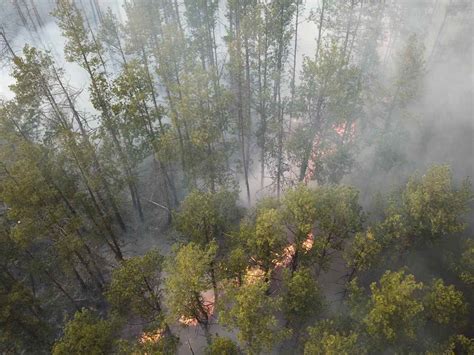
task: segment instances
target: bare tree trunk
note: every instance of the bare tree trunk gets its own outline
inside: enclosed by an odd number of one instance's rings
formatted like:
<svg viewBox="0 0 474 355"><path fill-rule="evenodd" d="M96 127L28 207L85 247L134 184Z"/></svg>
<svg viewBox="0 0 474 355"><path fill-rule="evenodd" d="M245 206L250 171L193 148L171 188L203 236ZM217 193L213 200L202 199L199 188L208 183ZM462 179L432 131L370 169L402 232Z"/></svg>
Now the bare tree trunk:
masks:
<svg viewBox="0 0 474 355"><path fill-rule="evenodd" d="M114 212L116 218L122 230L126 231L126 227L118 208L117 204L109 188L108 182L105 179L100 162L86 132L81 118L78 113L72 100L57 71L53 65L53 71L55 75L57 81L66 97L69 106L73 114L73 117L78 125L81 132L81 135L86 145L90 150L92 154L95 169L97 170L98 175L105 190L108 200L111 205ZM59 108L52 95L52 94L47 95L51 104L59 116L62 115Z"/></svg>
<svg viewBox="0 0 474 355"><path fill-rule="evenodd" d="M238 99L237 104L239 127L239 133L241 153L247 196L248 202L250 206L250 192L248 172L248 165L246 151L246 133L245 133L248 128L246 124L247 123L244 117L244 107L242 77L242 53L241 42L240 19L240 6L238 6L235 12L235 32L237 64L237 95Z"/></svg>
<svg viewBox="0 0 474 355"><path fill-rule="evenodd" d="M264 47L263 70L262 68L261 57L261 53L258 54L259 85L260 117L260 122L261 128L260 136L261 142L260 140L261 150L260 154L261 172L261 188L264 189L265 170L266 138L267 130L266 101L267 85L268 87L267 79L268 57L268 25L267 12L266 10L264 15L265 19L264 42ZM259 51L262 44L259 42ZM263 79L262 76L262 69L263 71Z"/></svg>
<svg viewBox="0 0 474 355"><path fill-rule="evenodd" d="M447 19L449 15L449 11L452 1L453 0L450 0L445 9L445 14L443 18L443 20L437 34L431 51L427 61L429 63L431 63L433 59L436 50L439 44L439 41L444 29Z"/></svg>
<svg viewBox="0 0 474 355"><path fill-rule="evenodd" d="M18 0L13 0L13 4L21 20L24 27L28 28L28 23L26 18L18 2Z"/></svg>
<svg viewBox="0 0 474 355"><path fill-rule="evenodd" d="M322 4L320 16L319 20L318 31L317 44L315 56L315 62L318 58L318 57L321 45L322 35L322 30L323 26L325 9L326 5L326 0L322 0Z"/></svg>
<svg viewBox="0 0 474 355"><path fill-rule="evenodd" d="M37 21L40 28L44 27L44 23L39 13L35 3L34 0L30 0L31 4L31 5L33 8L34 13Z"/></svg>
<svg viewBox="0 0 474 355"><path fill-rule="evenodd" d="M296 72L297 52L298 34L299 16L300 0L296 0L296 5L295 28L294 42L293 61L292 73L291 86L291 104L290 104L292 108L290 113L289 122L289 130L291 133L292 123L292 117L294 113L294 107L295 91L296 87L295 86Z"/></svg>
<svg viewBox="0 0 474 355"><path fill-rule="evenodd" d="M343 49L343 57L346 58L346 55L349 38L351 29L352 29L353 17L354 8L355 4L355 0L351 0L350 12L349 19L346 29L346 32L344 40Z"/></svg>
<svg viewBox="0 0 474 355"><path fill-rule="evenodd" d="M77 304L77 303L67 290L62 286L60 282L55 279L48 270L44 269L41 267L41 263L38 264L36 259L30 251L26 250L26 254L28 255L30 259L34 260L37 265L39 265L40 269L43 273L61 292L71 303L78 312L80 308Z"/></svg>
<svg viewBox="0 0 474 355"><path fill-rule="evenodd" d="M278 125L277 142L277 170L276 174L277 184L277 197L279 200L283 181L283 140L284 130L283 109L281 97L281 75L283 67L283 52L284 48L283 35L284 28L283 19L283 6L281 4L279 17L280 21L279 32L279 37L277 45L276 64L276 77L274 85L273 103L274 105L274 115L276 111L276 117Z"/></svg>

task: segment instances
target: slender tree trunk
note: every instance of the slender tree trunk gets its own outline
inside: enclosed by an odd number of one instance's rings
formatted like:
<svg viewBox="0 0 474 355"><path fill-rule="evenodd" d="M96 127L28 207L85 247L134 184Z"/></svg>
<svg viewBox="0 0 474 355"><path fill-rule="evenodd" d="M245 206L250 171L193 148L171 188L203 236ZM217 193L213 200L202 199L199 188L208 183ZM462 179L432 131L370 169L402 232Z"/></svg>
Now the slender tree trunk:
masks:
<svg viewBox="0 0 474 355"><path fill-rule="evenodd" d="M274 105L274 114L276 117L278 125L277 142L277 170L276 174L277 194L279 200L283 182L283 139L284 131L283 108L281 97L281 79L283 63L283 52L284 48L283 35L284 28L283 19L283 5L280 5L279 24L279 38L277 43L276 66L276 77L274 87L274 95L273 99Z"/></svg>
<svg viewBox="0 0 474 355"><path fill-rule="evenodd" d="M260 154L261 172L261 188L264 189L265 170L265 166L266 158L265 160L266 148L267 122L266 109L267 104L266 99L268 85L267 79L268 57L268 26L267 11L265 11L264 17L265 15L264 48L263 71L263 78L261 78L261 54L259 52L259 80L260 102L260 110L261 132L261 150ZM264 81L262 83L261 79Z"/></svg>
<svg viewBox="0 0 474 355"><path fill-rule="evenodd" d="M446 21L449 15L449 10L451 6L452 0L450 0L448 4L446 5L445 14L443 18L443 20L437 34L431 51L427 61L429 63L431 63L433 59L435 52L437 48L446 23Z"/></svg>
<svg viewBox="0 0 474 355"><path fill-rule="evenodd" d="M74 275L78 281L78 282L80 285L81 289L85 292L87 292L89 288L85 282L82 277L77 270L74 265L71 265L71 267L73 271Z"/></svg>
<svg viewBox="0 0 474 355"><path fill-rule="evenodd" d="M23 4L27 14L28 18L31 23L33 27L34 32L37 33L38 33L38 27L36 25L35 21L34 21L30 11L30 9L26 1L25 0L21 0Z"/></svg>
<svg viewBox="0 0 474 355"><path fill-rule="evenodd" d="M348 63L350 61L354 46L358 31L360 26L362 15L363 6L364 2L362 0L360 3L359 13L356 25L354 30L354 34L353 34L350 42L349 49L347 53L347 59Z"/></svg>
<svg viewBox="0 0 474 355"><path fill-rule="evenodd" d="M318 58L321 45L322 37L322 33L324 18L325 9L327 0L322 0L322 5L321 10L318 27L318 33L316 51L315 56L315 60L316 62Z"/></svg>
<svg viewBox="0 0 474 355"><path fill-rule="evenodd" d="M140 220L143 221L144 219L141 203L137 187L136 186L135 178L132 172L127 155L123 149L118 136L119 134L117 130L112 122L112 118L110 116L110 111L102 96L101 92L97 86L96 79L84 54L83 56L94 90L98 96L98 100L101 107L104 120L104 125L111 137L118 154L122 167L125 172L127 183L134 206L138 213Z"/></svg>
<svg viewBox="0 0 474 355"><path fill-rule="evenodd" d="M295 27L294 44L293 59L292 73L291 84L291 104L290 104L292 108L290 113L289 122L289 130L291 133L292 125L292 117L295 112L294 107L295 93L296 89L295 85L296 73L297 51L298 35L299 15L300 5L300 0L296 0L296 4Z"/></svg>
<svg viewBox="0 0 474 355"><path fill-rule="evenodd" d="M52 276L50 272L44 269L39 270L42 271L45 276L57 287L60 291L71 303L78 312L80 308L77 304L77 303L74 299L64 287ZM26 249L26 253L32 260L36 261L37 259L27 250Z"/></svg>
<svg viewBox="0 0 474 355"><path fill-rule="evenodd" d="M61 79L54 66L53 69L57 81L66 97L69 106L73 114L73 117L78 125L84 142L92 154L94 165L105 191L106 191L107 198L114 212L116 220L123 231L125 231L126 227L115 200L110 190L109 185L104 176L101 165L94 148L91 143L88 135L85 129L80 116L67 90L63 84ZM62 116L60 109L53 96L45 86L46 91L48 92L48 96L50 103L57 114L57 115Z"/></svg>
<svg viewBox="0 0 474 355"><path fill-rule="evenodd" d="M82 65L87 72L91 81L92 89L96 96L97 101L102 114L103 125L112 138L112 142L117 150L122 167L126 175L127 184L128 184L133 204L134 204L141 220L143 221L143 214L140 200L130 165L129 164L129 160L122 147L119 139L117 130L112 119L109 105L104 98L102 92L102 88L99 90L98 79L94 71L92 68L85 49L81 40L74 31L72 33L72 37L78 47L79 53L82 61ZM104 66L105 65L98 51L96 53ZM77 8L73 5L74 10L78 16L79 14ZM94 37L93 39L95 44L97 44ZM118 213L118 209L114 212Z"/></svg>
<svg viewBox="0 0 474 355"><path fill-rule="evenodd" d="M343 58L346 58L347 54L347 50L349 38L350 36L350 32L352 28L353 19L353 15L355 3L355 0L349 0L351 1L349 18L346 30L343 47Z"/></svg>
<svg viewBox="0 0 474 355"><path fill-rule="evenodd" d="M241 41L240 18L240 4L238 4L234 14L235 26L236 55L237 69L237 97L238 123L241 155L244 174L244 177L247 195L247 200L250 206L250 191L248 171L248 166L246 150L246 134L247 126L244 111L243 79L242 76L242 48Z"/></svg>
<svg viewBox="0 0 474 355"><path fill-rule="evenodd" d="M13 0L13 4L19 16L24 27L28 28L28 23L26 18L18 2L18 0Z"/></svg>
<svg viewBox="0 0 474 355"><path fill-rule="evenodd" d="M246 129L247 139L246 151L245 152L246 158L245 162L246 164L245 171L246 169L246 184L247 196L249 207L251 203L251 199L249 183L250 156L250 140L252 129L252 124L251 109L252 99L250 69L250 59L248 39L249 38L245 37L245 58L246 90L246 103L247 109L246 116L246 121L247 125Z"/></svg>
<svg viewBox="0 0 474 355"><path fill-rule="evenodd" d="M89 266L89 264L78 251L75 251L74 253L78 259L81 264L87 272L91 278L95 283L99 291L102 291L103 289L103 285L102 283L92 271Z"/></svg>

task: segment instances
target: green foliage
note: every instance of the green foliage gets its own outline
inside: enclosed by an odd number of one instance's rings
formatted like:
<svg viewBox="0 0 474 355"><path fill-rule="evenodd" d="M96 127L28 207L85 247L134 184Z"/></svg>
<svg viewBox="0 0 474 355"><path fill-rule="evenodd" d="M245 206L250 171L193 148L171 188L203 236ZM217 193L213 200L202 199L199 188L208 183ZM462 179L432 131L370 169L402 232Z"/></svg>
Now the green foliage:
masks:
<svg viewBox="0 0 474 355"><path fill-rule="evenodd" d="M89 38L88 33L84 26L84 22L82 16L74 4L67 0L59 0L53 14L58 20L58 24L64 35L68 40L65 45L64 50L67 60L72 62L77 61L83 65L87 65L83 61L83 57L84 53L94 52L99 50L96 44ZM98 65L99 57L94 57L91 63Z"/></svg>
<svg viewBox="0 0 474 355"><path fill-rule="evenodd" d="M362 229L362 223L364 219L361 207L358 203L358 191L352 187L344 186L329 186L318 188L315 192L315 201L317 221L317 232L314 238L314 245L310 252L310 256L317 262L320 267L327 268L331 259L328 253L329 249L342 250L344 246L344 242Z"/></svg>
<svg viewBox="0 0 474 355"><path fill-rule="evenodd" d="M362 229L363 214L358 203L358 193L354 188L343 186L330 186L313 189L301 184L296 187L287 191L284 196L280 205L274 201L265 201L256 208L256 237L252 237L251 224L245 223L241 225L241 238L249 243L251 253L258 253L264 245L268 245L260 257L265 262L261 264L268 268L272 259L283 251L287 239L295 246L295 252L292 265L296 269L301 262L314 265L315 261L319 267L327 267L330 259L329 249L342 250L344 241ZM314 233L314 244L308 252L306 244L310 233ZM264 208L267 204L274 207L268 209ZM290 237L286 236L289 231Z"/></svg>
<svg viewBox="0 0 474 355"><path fill-rule="evenodd" d="M215 337L212 341L211 345L208 346L206 350L206 355L238 355L239 351L237 345L231 340L227 338L221 337Z"/></svg>
<svg viewBox="0 0 474 355"><path fill-rule="evenodd" d="M109 353L113 350L114 336L114 329L110 321L100 319L99 317L92 312L86 309L76 312L73 319L68 322L64 329L64 335L54 345L51 353L55 355L78 354L91 354L96 355Z"/></svg>
<svg viewBox="0 0 474 355"><path fill-rule="evenodd" d="M465 225L460 218L468 209L468 203L472 197L468 181L465 181L460 189L456 189L453 185L452 178L452 174L449 167L445 166L434 166L427 171L421 178L417 176L411 178L407 185L403 196L407 214L411 217L415 234L421 235L427 234L434 238L449 234L456 233L464 230Z"/></svg>
<svg viewBox="0 0 474 355"><path fill-rule="evenodd" d="M145 354L163 355L176 354L177 348L179 344L179 339L169 334L163 328L150 328L148 326L146 331L142 333L141 337L137 342L136 340L130 341L123 339L118 340L116 346L116 353L122 355L127 355L131 354L136 355L147 355Z"/></svg>
<svg viewBox="0 0 474 355"><path fill-rule="evenodd" d="M353 161L353 152L354 147L352 143L353 125L357 116L361 109L361 88L359 79L360 69L348 63L344 50L335 40L321 46L315 59L308 57L304 58L300 85L297 90L298 94L296 105L303 120L302 126L296 130L288 145L290 158L300 169L300 181L305 176L310 158L314 160L315 166L313 178L321 184L328 183L338 183L345 174L350 171ZM316 146L317 158L311 157L312 151Z"/></svg>
<svg viewBox="0 0 474 355"><path fill-rule="evenodd" d="M228 160L233 148L231 144L222 142L222 132L228 130L228 96L224 87L218 85L214 79L214 74L203 69L201 63L188 66L189 70L181 75L179 87L172 86L175 96L179 97L174 114L176 118L174 125L178 132L178 138L182 143L181 158L190 187L215 192L220 188L235 188L235 182L228 168ZM187 131L184 136L180 133L183 125Z"/></svg>
<svg viewBox="0 0 474 355"><path fill-rule="evenodd" d="M282 202L284 214L284 221L294 229L295 241L298 246L306 239L307 235L311 232L317 218L318 218L317 204L317 193L313 190L302 184L297 186L297 187L286 192Z"/></svg>
<svg viewBox="0 0 474 355"><path fill-rule="evenodd" d="M350 317L361 324L369 311L369 301L365 293L365 290L359 284L358 278L354 277L353 279L348 282L347 287L348 298L347 299L347 303L349 307L349 311Z"/></svg>
<svg viewBox="0 0 474 355"><path fill-rule="evenodd" d="M471 239L467 239L463 244L463 251L459 260L455 268L457 271L459 278L467 285L474 287L474 241Z"/></svg>
<svg viewBox="0 0 474 355"><path fill-rule="evenodd" d="M430 319L442 325L447 325L451 327L457 327L462 326L465 321L468 310L468 306L465 302L462 292L457 290L453 285L446 286L442 279L435 279L429 292L426 296L424 304L428 319Z"/></svg>
<svg viewBox="0 0 474 355"><path fill-rule="evenodd" d="M411 178L402 192L392 197L391 202L386 211L386 217L380 226L381 230L388 240L392 239L395 246L401 250L405 250L412 246L436 240L451 234L463 231L466 227L461 218L468 210L468 203L473 198L469 182L466 179L460 189L453 186L451 170L446 166L433 166L421 177L415 175Z"/></svg>
<svg viewBox="0 0 474 355"><path fill-rule="evenodd" d="M398 100L400 105L406 105L411 100L415 99L420 93L422 83L421 79L424 74L425 69L424 66L424 46L416 34L412 34L408 39L406 44L399 56L398 61L398 70L395 84L398 89Z"/></svg>
<svg viewBox="0 0 474 355"><path fill-rule="evenodd" d="M339 250L343 247L343 241L351 236L362 228L363 216L358 201L358 192L351 187L339 186L322 187L315 189L311 189L301 184L295 188L288 190L284 196L280 205L271 201L265 202L257 207L256 238L250 250L254 253L262 246L258 242L262 237L268 245L267 251L271 251L270 244L278 247L273 249L275 253L280 254L285 243L287 231L292 234L289 239L295 248L295 252L292 265L296 269L301 260L312 263L316 262L321 267L326 267L329 262L328 250L331 248ZM241 233L243 239L252 241L251 227L247 224L242 224ZM314 237L314 243L309 253L305 246L309 236L314 230L317 225L317 233ZM265 267L268 267L272 256L265 251L266 258ZM273 206L273 209L265 209L266 204Z"/></svg>
<svg viewBox="0 0 474 355"><path fill-rule="evenodd" d="M243 247L238 246L231 249L229 253L221 260L220 265L220 271L224 276L225 278L236 279L240 283L242 282L244 274L249 262L249 258L248 254Z"/></svg>
<svg viewBox="0 0 474 355"><path fill-rule="evenodd" d="M118 127L123 139L128 142L134 143L126 145L132 162L137 162L142 161L156 150L160 133L155 132L155 127L159 121L161 128L160 134L164 132L164 128L161 124L161 117L163 114L161 107L148 107L153 105L152 91L149 84L146 69L140 61L129 61L120 74L114 81L111 89L114 96L114 100L111 108L117 119L120 119Z"/></svg>
<svg viewBox="0 0 474 355"><path fill-rule="evenodd" d="M212 38L210 38L210 31L216 24L216 19L218 8L218 1L213 1L197 2L190 0L185 0L184 5L185 9L184 13L191 32L191 44L193 48L203 52L202 57L207 56L211 57L206 60L213 61L213 55L212 51L210 52L212 44Z"/></svg>
<svg viewBox="0 0 474 355"><path fill-rule="evenodd" d="M345 239L362 229L363 216L362 209L358 203L359 193L354 187L343 186L336 186L322 187L316 190L316 202L318 222L319 227L323 236L337 236L340 240Z"/></svg>
<svg viewBox="0 0 474 355"><path fill-rule="evenodd" d="M110 284L106 293L106 298L110 302L112 309L120 314L126 315L131 313L144 318L153 320L161 316L160 293L160 280L159 282L162 262L162 258L157 251L153 250L142 256L136 256L123 261L121 265L113 270L112 277Z"/></svg>
<svg viewBox="0 0 474 355"><path fill-rule="evenodd" d="M0 272L0 351L7 353L20 353L25 349L31 352L44 350L51 336L51 330L44 320L42 312L38 300L31 293L28 288L16 281L11 279L11 275Z"/></svg>
<svg viewBox="0 0 474 355"><path fill-rule="evenodd" d="M108 46L108 48L113 50L116 54L120 55L124 54L123 51L122 39L123 33L123 26L114 14L110 6L103 14L101 21L100 28L97 37L100 41Z"/></svg>
<svg viewBox="0 0 474 355"><path fill-rule="evenodd" d="M16 155L10 155L11 163L4 163L3 167L8 173L7 178L0 181L0 199L10 206L8 217L18 223L12 228L12 236L20 245L29 246L37 240L46 239L57 240L68 235L73 239L77 237L77 229L82 221L76 216L70 216L62 201L57 189L48 182L46 178L53 177L54 170L47 170L50 176L46 175L44 170L38 165L37 160L44 159L44 152L40 146L33 146L23 142L17 142ZM70 248L75 245L71 243ZM51 156L51 161L55 158Z"/></svg>
<svg viewBox="0 0 474 355"><path fill-rule="evenodd" d="M201 293L209 290L212 286L210 274L210 266L215 257L217 247L215 243L210 243L208 247L205 249L192 242L178 248L174 254L168 258L165 264L165 270L167 274L165 282L165 301L171 317L175 321L182 317L195 319L201 324L207 325L208 317L205 301Z"/></svg>
<svg viewBox="0 0 474 355"><path fill-rule="evenodd" d="M175 225L177 230L190 240L202 246L206 246L212 241L221 238L222 233L230 229L239 212L236 205L237 196L235 192L224 190L214 193L207 193L193 190L182 203L179 211L175 216Z"/></svg>
<svg viewBox="0 0 474 355"><path fill-rule="evenodd" d="M375 338L382 341L393 342L397 339L406 337L410 339L414 339L424 308L423 303L418 299L417 294L423 287L423 283L417 283L413 275L407 274L403 271L393 272L387 270L381 278L378 286L375 282L370 285L371 294L368 313L364 320L368 333Z"/></svg>
<svg viewBox="0 0 474 355"><path fill-rule="evenodd" d="M465 354L470 354L474 353L474 339L467 337L463 335L457 335L452 337L451 337L447 346L442 353L446 355Z"/></svg>
<svg viewBox="0 0 474 355"><path fill-rule="evenodd" d="M342 332L338 330L333 321L325 320L318 323L316 326L308 328L308 339L305 344L304 349L304 355L334 355L365 354L367 351L358 344L359 335L354 332Z"/></svg>
<svg viewBox="0 0 474 355"><path fill-rule="evenodd" d="M247 246L263 269L268 272L272 266L274 260L280 256L286 244L286 233L281 220L281 216L277 210L273 209L259 211L256 222L254 233L249 234L246 240ZM248 228L243 225L243 229Z"/></svg>
<svg viewBox="0 0 474 355"><path fill-rule="evenodd" d="M288 319L293 326L301 327L307 320L311 319L322 311L323 305L323 296L320 287L309 270L304 268L300 268L291 275L288 273L285 274L284 281L285 292L283 296L282 306L286 319Z"/></svg>
<svg viewBox="0 0 474 355"><path fill-rule="evenodd" d="M365 232L361 232L357 233L348 248L345 250L344 257L349 267L354 269L356 271L367 271L376 265L380 258L380 254L382 250L382 243L372 229L370 229Z"/></svg>
<svg viewBox="0 0 474 355"><path fill-rule="evenodd" d="M125 0L125 20L116 18L113 11L102 12L100 1L57 0L53 14L65 40L64 57L88 74L82 89L69 86L67 77L72 66L60 68L51 54L26 45L17 55L2 27L0 41L10 51L13 99L0 102L0 353L104 354L176 354L179 345L166 322L200 325L206 333L209 354L238 354L240 344L248 354L275 352L292 328L295 334L289 345L300 351L304 341L304 354L422 353L474 353L470 331L472 312L467 303L474 281L474 245L470 239L455 251L455 264L447 275L442 261L429 272L441 271L454 286L437 277L428 288L404 271L403 262L418 261L419 251L433 257L432 242L460 235L466 228L465 218L473 197L468 181L457 187L447 166L433 166L423 175L415 175L388 200L380 221L366 224L356 189L336 184L351 170L359 147L370 153L375 143L375 164L396 178L403 163L409 162L406 146L417 132L411 111L422 93L425 68L423 43L419 35L437 15L433 4L406 6L406 2L323 0L309 18L318 24L316 55L303 58L299 85L295 81L301 35L296 33L303 12L303 0L229 0L223 5L217 0ZM186 242L165 258L153 250L124 258L120 243L130 244L133 232L148 233L159 225L153 211L143 211L139 199L150 194L169 212L178 205L178 194L187 195L175 214L174 229ZM346 260L349 298L340 323L323 318L323 289L342 255ZM243 220L238 205L239 174L243 173L250 196L249 177L260 162L261 195L276 184L276 198L262 198ZM42 8L27 0L11 2L26 25L41 25ZM239 343L210 335L211 320L223 324L238 335ZM468 8L464 0L446 7L446 17ZM89 310L75 311L84 305L112 312L109 320ZM433 45L432 55L440 45L445 18ZM393 48L402 47L396 63L391 62ZM140 222L128 214L132 205L139 212ZM367 185L378 175L368 167ZM304 334L302 330L316 317L319 321ZM305 186L309 179L317 180L318 188ZM362 154L359 163L374 162ZM290 62L293 81L287 82ZM380 71L393 68L393 77ZM127 187L131 200L122 198ZM410 260L401 258L411 250ZM131 335L140 332L140 340Z"/></svg>
<svg viewBox="0 0 474 355"><path fill-rule="evenodd" d="M238 339L242 343L249 354L257 354L264 350L268 351L279 341L284 339L286 332L278 329L278 323L274 314L280 304L280 300L267 295L268 284L261 280L245 284L238 289L226 288L228 293L222 302L222 308L220 312L220 317L221 321L225 326L238 329Z"/></svg>
<svg viewBox="0 0 474 355"><path fill-rule="evenodd" d="M366 343L368 347L374 351L380 351L389 345L398 351L404 352L429 350L435 353L444 353L442 349L448 346L448 338L454 336L457 330L464 328L468 306L464 299L463 294L452 285L446 286L441 279L434 279L430 287L426 287L421 283L417 283L413 275L407 274L402 270L397 272L385 271L378 284L374 282L370 286L370 299L365 294L364 289L357 284L357 279L352 280L348 287L350 293L348 303L351 316L351 324L355 323L355 329L365 330L370 337ZM427 338L421 338L423 334L428 334Z"/></svg>

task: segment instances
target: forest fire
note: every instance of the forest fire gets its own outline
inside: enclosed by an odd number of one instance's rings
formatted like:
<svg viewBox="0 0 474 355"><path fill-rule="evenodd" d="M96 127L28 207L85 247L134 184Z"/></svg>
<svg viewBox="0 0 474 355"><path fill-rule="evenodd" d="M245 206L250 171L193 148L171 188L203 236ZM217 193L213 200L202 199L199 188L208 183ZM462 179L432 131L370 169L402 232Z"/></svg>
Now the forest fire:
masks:
<svg viewBox="0 0 474 355"><path fill-rule="evenodd" d="M284 248L282 255L277 259L274 259L273 262L274 263L276 267L288 267L292 262L296 250L294 245L290 244Z"/></svg>
<svg viewBox="0 0 474 355"><path fill-rule="evenodd" d="M472 0L365 1L361 0L86 0L0 0L0 354L249 354L296 353L312 354L435 353L474 354L474 228L472 175L473 126Z"/></svg>
<svg viewBox="0 0 474 355"><path fill-rule="evenodd" d="M325 149L321 149L321 136L317 133L313 141L310 158L308 161L308 164L305 175L303 180L305 184L308 184L314 177L316 166L316 161L323 156L334 152L337 148L337 144L335 143ZM349 142L354 140L355 136L355 132L356 126L354 121L349 125L348 121L343 123L337 124L332 127L334 131L342 140L342 144Z"/></svg>
<svg viewBox="0 0 474 355"><path fill-rule="evenodd" d="M181 316L178 321L179 321L179 323L185 326L197 326L198 324L197 320L194 318L188 318L184 316Z"/></svg>
<svg viewBox="0 0 474 355"><path fill-rule="evenodd" d="M278 259L274 259L273 262L276 267L286 267L290 266L293 260L296 250L295 246L293 244L289 244L289 245L285 247L283 253ZM313 248L314 241L314 237L311 231L307 236L307 237L302 243L302 249L306 252Z"/></svg>
<svg viewBox="0 0 474 355"><path fill-rule="evenodd" d="M208 290L204 292L201 292L202 304L208 318L211 318L214 313L215 305L215 298L214 291L212 290ZM196 318L192 317L181 316L178 321L179 321L179 323L185 326L197 326L198 322Z"/></svg>
<svg viewBox="0 0 474 355"><path fill-rule="evenodd" d="M334 131L342 138L348 138L348 140L352 140L353 139L355 135L355 131L356 127L355 122L352 122L349 126L348 121L344 123L338 124L333 126Z"/></svg>
<svg viewBox="0 0 474 355"><path fill-rule="evenodd" d="M257 282L257 281L265 278L265 273L261 268L257 266L252 266L254 267L248 267L245 274L244 281L249 284Z"/></svg>
<svg viewBox="0 0 474 355"><path fill-rule="evenodd" d="M303 242L302 246L305 251L310 251L308 250L312 249L314 242L314 236L312 232L310 232L307 236L307 237Z"/></svg>
<svg viewBox="0 0 474 355"><path fill-rule="evenodd" d="M309 160L305 175L303 180L305 184L308 184L312 179L314 175L316 166L316 162L318 157L319 151L320 139L319 135L316 135L315 139L314 139L311 151L311 155Z"/></svg>
<svg viewBox="0 0 474 355"><path fill-rule="evenodd" d="M157 330L149 332L143 332L139 338L139 343L143 344L147 344L149 343L153 344L158 343L159 340L163 338L164 334L164 330L162 329L157 329Z"/></svg>

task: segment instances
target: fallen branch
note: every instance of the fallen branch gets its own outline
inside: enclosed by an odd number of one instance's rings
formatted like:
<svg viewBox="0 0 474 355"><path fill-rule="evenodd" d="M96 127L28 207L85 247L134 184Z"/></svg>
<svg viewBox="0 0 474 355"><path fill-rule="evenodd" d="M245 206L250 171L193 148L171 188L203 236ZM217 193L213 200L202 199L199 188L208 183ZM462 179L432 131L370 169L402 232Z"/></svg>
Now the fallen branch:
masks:
<svg viewBox="0 0 474 355"><path fill-rule="evenodd" d="M166 210L167 212L171 212L170 211L167 207L156 202L148 199L145 200L152 204Z"/></svg>

